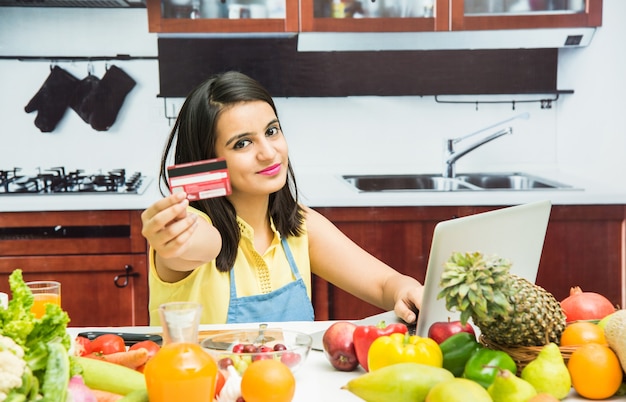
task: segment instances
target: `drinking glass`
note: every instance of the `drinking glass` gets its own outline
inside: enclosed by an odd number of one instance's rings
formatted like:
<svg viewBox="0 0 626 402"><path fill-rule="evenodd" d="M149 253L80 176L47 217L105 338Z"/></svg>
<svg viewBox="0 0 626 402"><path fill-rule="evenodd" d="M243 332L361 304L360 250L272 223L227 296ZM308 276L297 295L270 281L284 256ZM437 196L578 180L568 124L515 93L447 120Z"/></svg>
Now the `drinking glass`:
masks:
<svg viewBox="0 0 626 402"><path fill-rule="evenodd" d="M45 313L45 305L51 303L61 306L61 283L56 281L33 281L25 283L30 289L34 297L34 303L31 310L37 318L41 318Z"/></svg>

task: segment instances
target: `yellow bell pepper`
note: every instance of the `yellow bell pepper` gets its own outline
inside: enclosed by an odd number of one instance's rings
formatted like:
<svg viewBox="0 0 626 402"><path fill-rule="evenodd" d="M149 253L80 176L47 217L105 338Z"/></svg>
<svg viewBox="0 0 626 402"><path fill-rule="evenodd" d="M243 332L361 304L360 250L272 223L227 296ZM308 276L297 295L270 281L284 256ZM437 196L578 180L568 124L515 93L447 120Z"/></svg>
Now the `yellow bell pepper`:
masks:
<svg viewBox="0 0 626 402"><path fill-rule="evenodd" d="M438 367L442 367L443 363L443 354L438 344L431 338L399 333L394 333L387 336L378 337L371 345L368 352L368 364L370 371L394 364L404 362L413 362Z"/></svg>

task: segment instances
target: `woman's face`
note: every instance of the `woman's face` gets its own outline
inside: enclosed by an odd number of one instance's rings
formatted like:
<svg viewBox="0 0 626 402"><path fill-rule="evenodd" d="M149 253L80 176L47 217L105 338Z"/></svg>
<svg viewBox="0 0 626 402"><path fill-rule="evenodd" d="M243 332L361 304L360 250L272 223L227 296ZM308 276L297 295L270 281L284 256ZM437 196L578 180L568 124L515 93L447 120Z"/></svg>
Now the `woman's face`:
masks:
<svg viewBox="0 0 626 402"><path fill-rule="evenodd" d="M286 183L288 167L288 147L276 115L268 103L260 101L238 103L222 110L218 118L216 129L216 156L225 158L230 176L233 197L245 194L252 195L268 195L281 189Z"/></svg>

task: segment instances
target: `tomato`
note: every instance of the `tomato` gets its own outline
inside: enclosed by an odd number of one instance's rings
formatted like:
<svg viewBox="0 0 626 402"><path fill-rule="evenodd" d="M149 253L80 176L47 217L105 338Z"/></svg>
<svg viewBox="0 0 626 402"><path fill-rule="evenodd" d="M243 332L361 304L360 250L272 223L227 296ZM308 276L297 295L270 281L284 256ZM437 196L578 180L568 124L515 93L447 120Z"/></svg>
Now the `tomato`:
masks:
<svg viewBox="0 0 626 402"><path fill-rule="evenodd" d="M148 350L148 354L149 358L153 357L160 349L160 346L155 342L150 340L146 340L134 344L128 349L131 350L136 350L134 349L144 348Z"/></svg>
<svg viewBox="0 0 626 402"><path fill-rule="evenodd" d="M91 343L91 351L95 353L108 354L119 352L126 351L125 341L121 336L114 334L104 334L95 338Z"/></svg>
<svg viewBox="0 0 626 402"><path fill-rule="evenodd" d="M82 336L77 336L75 339L75 355L82 356L89 355L92 351L91 342L92 341L87 338Z"/></svg>
<svg viewBox="0 0 626 402"><path fill-rule="evenodd" d="M160 350L160 346L155 342L150 340L146 340L134 344L128 349L133 350L141 348L145 348L148 352L148 361ZM135 370L143 373L145 368L145 364L142 365Z"/></svg>

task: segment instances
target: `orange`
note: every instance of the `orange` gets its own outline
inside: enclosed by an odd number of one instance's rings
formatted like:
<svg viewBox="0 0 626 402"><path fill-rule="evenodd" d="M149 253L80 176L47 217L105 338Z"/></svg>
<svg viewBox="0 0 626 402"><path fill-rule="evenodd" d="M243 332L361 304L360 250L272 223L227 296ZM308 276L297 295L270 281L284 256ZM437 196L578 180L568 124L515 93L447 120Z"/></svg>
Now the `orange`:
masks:
<svg viewBox="0 0 626 402"><path fill-rule="evenodd" d="M560 346L574 346L589 343L607 344L603 329L596 324L589 322L579 321L567 325L560 338Z"/></svg>
<svg viewBox="0 0 626 402"><path fill-rule="evenodd" d="M278 360L269 359L253 361L243 373L241 381L241 391L243 399L247 402L291 402L295 393L295 378L288 366Z"/></svg>
<svg viewBox="0 0 626 402"><path fill-rule="evenodd" d="M559 402L560 400L550 394L541 392L531 398L526 402Z"/></svg>
<svg viewBox="0 0 626 402"><path fill-rule="evenodd" d="M608 346L596 343L588 343L578 347L571 355L567 365L572 381L573 387L578 394L585 398L592 399L605 399L614 395L620 387L623 378L623 374L621 366L617 356Z"/></svg>

